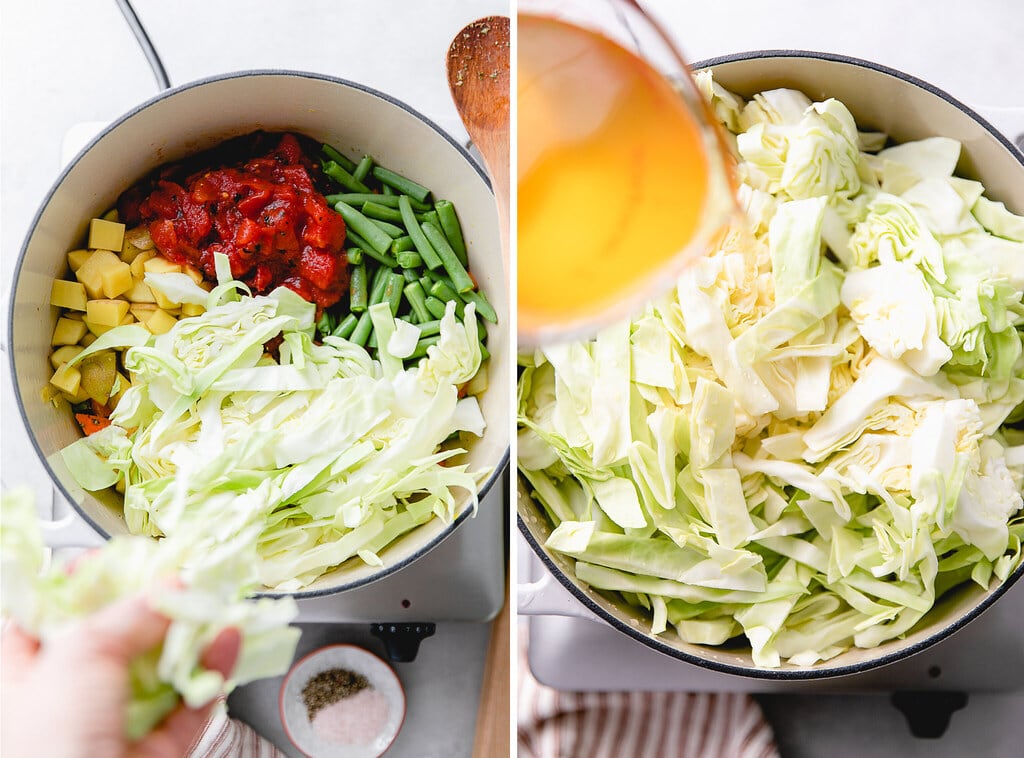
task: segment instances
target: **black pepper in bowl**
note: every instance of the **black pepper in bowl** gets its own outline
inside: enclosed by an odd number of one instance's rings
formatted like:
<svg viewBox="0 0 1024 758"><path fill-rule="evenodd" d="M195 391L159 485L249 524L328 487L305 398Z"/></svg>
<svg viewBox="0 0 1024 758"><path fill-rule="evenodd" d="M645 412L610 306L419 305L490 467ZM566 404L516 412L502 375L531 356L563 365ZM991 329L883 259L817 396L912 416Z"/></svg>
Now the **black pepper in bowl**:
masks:
<svg viewBox="0 0 1024 758"><path fill-rule="evenodd" d="M346 669L335 668L323 671L310 679L303 688L301 695L311 721L318 711L358 692L370 686L366 677L360 674Z"/></svg>

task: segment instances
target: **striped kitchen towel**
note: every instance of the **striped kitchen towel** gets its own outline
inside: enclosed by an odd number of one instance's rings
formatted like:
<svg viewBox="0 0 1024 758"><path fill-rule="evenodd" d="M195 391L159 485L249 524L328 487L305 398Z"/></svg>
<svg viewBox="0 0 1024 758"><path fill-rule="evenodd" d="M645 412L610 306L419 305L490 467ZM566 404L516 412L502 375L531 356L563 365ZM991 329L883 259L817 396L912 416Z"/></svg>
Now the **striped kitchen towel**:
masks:
<svg viewBox="0 0 1024 758"><path fill-rule="evenodd" d="M222 702L216 708L207 727L188 753L186 758L287 758L278 748L258 734L246 724L229 717Z"/></svg>
<svg viewBox="0 0 1024 758"><path fill-rule="evenodd" d="M538 683L531 674L523 645L520 656L518 691L518 758L780 758L771 728L756 702L747 695L670 692L567 692L556 690ZM520 640L526 638L521 627Z"/></svg>

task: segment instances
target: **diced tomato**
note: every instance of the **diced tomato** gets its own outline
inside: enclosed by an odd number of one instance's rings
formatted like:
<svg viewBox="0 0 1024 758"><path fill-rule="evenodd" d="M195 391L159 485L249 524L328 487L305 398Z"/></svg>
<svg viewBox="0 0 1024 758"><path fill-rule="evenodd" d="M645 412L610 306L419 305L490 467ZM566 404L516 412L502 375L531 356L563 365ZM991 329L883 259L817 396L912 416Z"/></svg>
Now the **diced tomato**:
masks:
<svg viewBox="0 0 1024 758"><path fill-rule="evenodd" d="M194 202L189 198L182 201L182 213L187 231L187 238L192 246L198 246L209 234L212 228L212 219L205 205Z"/></svg>
<svg viewBox="0 0 1024 758"><path fill-rule="evenodd" d="M150 236L158 250L166 254L177 249L178 245L178 239L173 220L167 219L159 219L151 222L149 226Z"/></svg>
<svg viewBox="0 0 1024 758"><path fill-rule="evenodd" d="M273 274L269 266L265 264L260 264L256 266L255 274L251 279L253 287L258 291L262 292L269 288L270 284L273 280Z"/></svg>
<svg viewBox="0 0 1024 758"><path fill-rule="evenodd" d="M285 134L282 138L277 148L272 154L285 164L297 164L301 163L303 156L301 147L295 136L291 134Z"/></svg>
<svg viewBox="0 0 1024 758"><path fill-rule="evenodd" d="M243 218L239 223L236 229L233 242L237 248L243 249L251 253L257 252L255 248L261 243L264 238L264 230L260 225L248 218Z"/></svg>
<svg viewBox="0 0 1024 758"><path fill-rule="evenodd" d="M250 219L260 212L271 199L273 195L271 188L266 186L260 186L251 189L250 194L242 199L237 203L237 207L240 213Z"/></svg>
<svg viewBox="0 0 1024 758"><path fill-rule="evenodd" d="M312 247L307 247L303 252L300 260L299 271L300 275L318 288L324 290L328 289L337 276L338 257Z"/></svg>
<svg viewBox="0 0 1024 758"><path fill-rule="evenodd" d="M182 164L165 166L147 181L148 194L140 200L138 187L126 192L118 203L139 215L148 226L156 248L174 262L195 264L210 280L215 277L214 254L223 253L230 259L232 274L256 292L264 292L285 284L322 308L336 303L348 289L347 257L343 253L346 229L343 219L328 206L324 197L315 190L311 172L317 164L304 154L300 140L293 134L282 135L268 152L267 134L255 133L240 144L237 140L224 150L232 156L228 166L209 165L197 171L190 162L187 176ZM249 157L242 157L240 146L248 146Z"/></svg>

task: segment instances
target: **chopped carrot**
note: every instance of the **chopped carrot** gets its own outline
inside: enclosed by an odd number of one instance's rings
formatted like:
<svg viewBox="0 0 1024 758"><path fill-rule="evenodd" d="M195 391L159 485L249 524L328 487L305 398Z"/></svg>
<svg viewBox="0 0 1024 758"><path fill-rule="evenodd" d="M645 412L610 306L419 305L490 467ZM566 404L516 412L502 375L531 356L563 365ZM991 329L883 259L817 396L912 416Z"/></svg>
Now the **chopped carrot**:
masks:
<svg viewBox="0 0 1024 758"><path fill-rule="evenodd" d="M111 424L110 419L103 416L83 413L78 413L74 416L84 432L87 436L95 433L105 428Z"/></svg>

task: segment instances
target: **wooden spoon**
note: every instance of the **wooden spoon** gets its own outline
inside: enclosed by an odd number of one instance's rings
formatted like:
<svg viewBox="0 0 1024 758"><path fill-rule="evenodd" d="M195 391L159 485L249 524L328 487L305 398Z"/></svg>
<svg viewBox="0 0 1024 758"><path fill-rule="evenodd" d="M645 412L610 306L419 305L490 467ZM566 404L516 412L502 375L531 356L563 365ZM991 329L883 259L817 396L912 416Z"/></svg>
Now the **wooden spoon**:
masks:
<svg viewBox="0 0 1024 758"><path fill-rule="evenodd" d="M489 16L469 24L458 33L449 48L447 56L447 77L453 100L471 139L481 153L491 179L498 207L506 269L508 265L510 180L509 154L510 60L510 20L503 16Z"/></svg>

